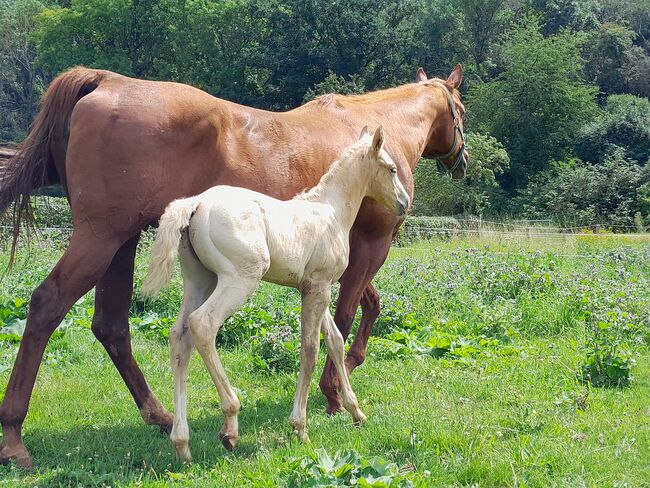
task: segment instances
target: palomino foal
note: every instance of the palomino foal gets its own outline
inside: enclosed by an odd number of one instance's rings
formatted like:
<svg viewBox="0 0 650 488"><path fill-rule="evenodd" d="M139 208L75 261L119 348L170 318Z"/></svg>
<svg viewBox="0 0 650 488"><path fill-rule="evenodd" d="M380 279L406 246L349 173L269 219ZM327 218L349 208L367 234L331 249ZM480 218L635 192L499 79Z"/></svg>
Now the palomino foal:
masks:
<svg viewBox="0 0 650 488"><path fill-rule="evenodd" d="M238 414L240 403L228 380L215 348L216 335L223 322L246 301L262 280L300 289L302 301L301 322L301 357L297 388L290 421L300 440L306 439L306 410L308 391L318 354L321 329L325 337L329 353L341 381L343 404L358 424L365 419L352 390L344 363L344 341L329 312L332 285L347 268L349 256L349 234L364 197L370 197L397 215L404 215L409 207L409 196L398 178L395 164L383 147L383 130L380 126L371 138L365 127L358 142L346 149L315 187L288 201L281 201L247 189L225 186L216 186L197 196L172 202L163 214L153 247L149 272L142 289L144 295L154 295L168 282L176 254L180 254L184 291L180 314L170 334L170 352L174 381L174 417L171 438L180 459L191 462L186 407L186 386L192 343L196 346L219 393L224 420L220 435L224 447L232 450L238 438Z"/></svg>

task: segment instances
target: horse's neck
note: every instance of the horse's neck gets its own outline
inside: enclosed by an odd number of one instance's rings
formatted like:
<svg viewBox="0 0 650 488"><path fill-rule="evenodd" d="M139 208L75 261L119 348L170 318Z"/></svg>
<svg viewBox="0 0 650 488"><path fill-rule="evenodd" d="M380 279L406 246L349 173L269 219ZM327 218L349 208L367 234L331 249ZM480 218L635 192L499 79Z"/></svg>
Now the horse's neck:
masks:
<svg viewBox="0 0 650 488"><path fill-rule="evenodd" d="M372 130L377 125L382 125L387 132L390 146L399 151L413 171L421 157L437 118L446 110L446 101L439 90L433 90L429 87L413 84L407 85L385 97L381 96L382 92L378 92L358 97L335 97L339 108L335 113L341 114L342 107L347 122L351 117L357 120L360 126L370 124Z"/></svg>
<svg viewBox="0 0 650 488"><path fill-rule="evenodd" d="M422 156L433 126L439 114L438 104L434 93L426 93L406 99L397 106L390 104L385 109L379 101L376 110L377 115L376 120L380 121L390 136L388 140L391 147L399 150L404 157L412 172Z"/></svg>

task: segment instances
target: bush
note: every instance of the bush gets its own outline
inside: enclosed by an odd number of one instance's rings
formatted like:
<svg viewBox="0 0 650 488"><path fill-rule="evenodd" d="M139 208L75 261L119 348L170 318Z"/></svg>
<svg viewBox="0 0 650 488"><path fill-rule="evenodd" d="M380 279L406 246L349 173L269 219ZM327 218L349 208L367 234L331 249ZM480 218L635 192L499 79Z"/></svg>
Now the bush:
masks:
<svg viewBox="0 0 650 488"><path fill-rule="evenodd" d="M470 157L466 179L459 182L439 173L436 161L424 159L420 162L414 174L415 186L415 197L413 207L413 213L417 215L450 215L469 214L480 215L491 206L491 196L500 188L494 175L502 173L509 165L509 157L502 144L493 137L477 133L467 132L466 137L467 148Z"/></svg>
<svg viewBox="0 0 650 488"><path fill-rule="evenodd" d="M575 159L554 164L547 170L535 177L520 194L518 200L523 214L529 218L543 218L552 217L566 225L600 225L636 227L640 221L648 222L650 167L640 167L637 163L625 158L619 150L615 155L607 157L603 163L591 165Z"/></svg>
<svg viewBox="0 0 650 488"><path fill-rule="evenodd" d="M300 333L288 326L280 326L262 330L259 335L252 337L253 369L268 374L283 372L296 372L300 364Z"/></svg>

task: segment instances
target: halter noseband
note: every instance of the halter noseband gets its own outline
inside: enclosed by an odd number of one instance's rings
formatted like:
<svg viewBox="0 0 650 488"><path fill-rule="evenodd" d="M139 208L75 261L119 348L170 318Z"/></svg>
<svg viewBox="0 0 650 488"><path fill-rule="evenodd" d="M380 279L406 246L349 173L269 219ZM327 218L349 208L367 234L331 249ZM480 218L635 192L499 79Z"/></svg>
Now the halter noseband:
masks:
<svg viewBox="0 0 650 488"><path fill-rule="evenodd" d="M455 103L449 90L440 82L434 82L435 84L440 86L445 93L452 113L454 124L454 137L451 149L446 153L442 155L436 156L438 164L438 166L444 173L451 174L460 166L463 160L463 156L465 149L465 139L464 132L461 126L461 120L456 109ZM454 154L458 149L458 153L451 168L447 168L444 163L443 160L448 158ZM459 150L458 134L460 134L461 139L460 148Z"/></svg>

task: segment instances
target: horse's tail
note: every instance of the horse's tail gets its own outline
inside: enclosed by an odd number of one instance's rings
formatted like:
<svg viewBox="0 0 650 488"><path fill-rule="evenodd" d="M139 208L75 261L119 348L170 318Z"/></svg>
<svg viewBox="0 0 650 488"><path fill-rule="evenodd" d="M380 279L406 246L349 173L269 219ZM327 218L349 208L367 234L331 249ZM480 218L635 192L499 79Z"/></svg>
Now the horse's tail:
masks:
<svg viewBox="0 0 650 488"><path fill-rule="evenodd" d="M40 109L25 140L20 146L17 152L4 167L0 167L0 215L2 215L13 202L13 240L10 261L10 266L14 259L21 224L24 220L28 227L33 224L33 217L29 204L29 195L33 190L52 184L63 183L55 167L52 155L51 146L53 140L67 141L70 117L76 103L83 97L97 88L102 80L108 76L110 72L94 70L78 67L66 72L55 78L42 98Z"/></svg>
<svg viewBox="0 0 650 488"><path fill-rule="evenodd" d="M142 296L155 296L170 280L174 261L177 255L182 232L189 224L192 215L200 203L197 198L193 197L174 201L168 205L159 221L159 225L154 242L151 249L151 257L147 275L141 287Z"/></svg>

